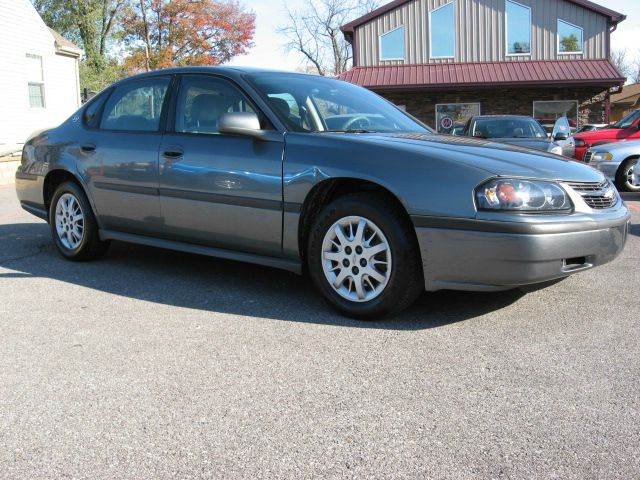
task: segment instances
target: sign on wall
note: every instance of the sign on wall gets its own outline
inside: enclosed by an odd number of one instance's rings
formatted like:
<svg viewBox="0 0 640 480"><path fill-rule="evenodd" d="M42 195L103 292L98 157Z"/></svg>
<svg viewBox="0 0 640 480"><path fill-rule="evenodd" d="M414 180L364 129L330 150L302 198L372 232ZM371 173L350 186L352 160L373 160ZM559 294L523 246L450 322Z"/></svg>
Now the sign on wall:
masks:
<svg viewBox="0 0 640 480"><path fill-rule="evenodd" d="M436 129L438 133L447 134L451 134L454 128L463 125L473 116L480 115L480 103L449 103L447 104L436 104Z"/></svg>

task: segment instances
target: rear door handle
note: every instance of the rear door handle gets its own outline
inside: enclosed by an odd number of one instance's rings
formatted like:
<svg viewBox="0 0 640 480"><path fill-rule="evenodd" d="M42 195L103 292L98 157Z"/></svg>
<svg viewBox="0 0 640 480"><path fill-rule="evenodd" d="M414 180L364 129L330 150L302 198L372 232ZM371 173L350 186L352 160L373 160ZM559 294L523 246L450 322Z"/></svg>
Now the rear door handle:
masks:
<svg viewBox="0 0 640 480"><path fill-rule="evenodd" d="M96 150L96 146L91 144L85 144L80 147L83 152L88 153L94 152Z"/></svg>

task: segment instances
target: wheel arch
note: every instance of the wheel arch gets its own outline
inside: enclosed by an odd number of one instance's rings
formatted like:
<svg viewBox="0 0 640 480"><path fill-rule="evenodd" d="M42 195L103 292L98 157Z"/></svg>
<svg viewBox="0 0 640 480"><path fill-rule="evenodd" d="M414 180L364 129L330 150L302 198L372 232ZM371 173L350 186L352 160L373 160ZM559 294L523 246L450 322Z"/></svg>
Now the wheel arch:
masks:
<svg viewBox="0 0 640 480"><path fill-rule="evenodd" d="M307 194L301 208L298 229L298 245L300 257L304 262L306 255L306 248L311 228L318 215L324 207L336 199L347 194L361 192L371 192L371 194L384 197L394 204L402 216L401 220L406 223L413 235L412 241L414 241L417 249L418 243L416 232L407 209L398 196L386 187L374 181L352 177L337 177L324 180L316 184Z"/></svg>
<svg viewBox="0 0 640 480"><path fill-rule="evenodd" d="M47 173L43 182L43 196L44 206L48 214L50 207L50 203L57 188L62 184L68 181L75 183L83 191L89 202L96 221L98 221L96 213L96 209L92 199L88 194L87 189L76 173L64 168L55 168Z"/></svg>

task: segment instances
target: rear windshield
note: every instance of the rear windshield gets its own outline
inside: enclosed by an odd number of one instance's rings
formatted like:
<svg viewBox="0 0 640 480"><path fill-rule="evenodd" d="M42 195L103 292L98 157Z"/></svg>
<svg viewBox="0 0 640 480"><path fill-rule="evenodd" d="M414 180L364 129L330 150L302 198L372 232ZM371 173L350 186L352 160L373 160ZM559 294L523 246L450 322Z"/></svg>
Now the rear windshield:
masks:
<svg viewBox="0 0 640 480"><path fill-rule="evenodd" d="M476 137L485 138L547 138L547 134L541 125L535 119L519 118L477 118L473 125L471 135Z"/></svg>

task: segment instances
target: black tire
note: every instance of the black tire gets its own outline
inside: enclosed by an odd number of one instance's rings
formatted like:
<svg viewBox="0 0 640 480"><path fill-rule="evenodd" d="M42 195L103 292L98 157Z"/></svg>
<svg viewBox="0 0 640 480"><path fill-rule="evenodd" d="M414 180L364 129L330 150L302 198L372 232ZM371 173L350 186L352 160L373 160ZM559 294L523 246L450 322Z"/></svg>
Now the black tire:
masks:
<svg viewBox="0 0 640 480"><path fill-rule="evenodd" d="M632 158L626 160L621 164L616 173L616 186L619 191L636 192L640 191L640 186L636 186L632 184L629 180L629 171L636 168L640 168L638 165L639 159L637 158Z"/></svg>
<svg viewBox="0 0 640 480"><path fill-rule="evenodd" d="M100 240L98 230L98 225L89 202L82 188L74 182L69 181L62 184L55 190L49 208L49 222L53 239L59 253L66 259L74 261L87 261L97 259L105 254L109 246L109 242ZM84 225L82 238L77 247L72 249L67 247L61 239L57 231L56 224L56 208L61 197L66 194L70 194L76 199L81 208L84 219Z"/></svg>
<svg viewBox="0 0 640 480"><path fill-rule="evenodd" d="M311 228L307 248L307 264L311 278L326 300L341 313L347 316L364 320L380 318L396 314L411 305L424 290L424 280L420 252L412 225L406 217L406 213L385 197L368 193L353 193L338 198L322 209ZM392 266L388 282L379 296L365 302L351 301L338 294L330 284L324 273L322 265L322 253L324 237L330 227L339 220L349 216L361 216L371 221L382 231L388 242L391 250Z"/></svg>

